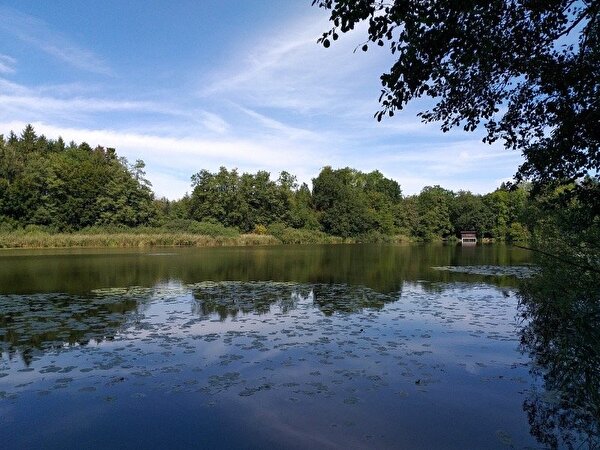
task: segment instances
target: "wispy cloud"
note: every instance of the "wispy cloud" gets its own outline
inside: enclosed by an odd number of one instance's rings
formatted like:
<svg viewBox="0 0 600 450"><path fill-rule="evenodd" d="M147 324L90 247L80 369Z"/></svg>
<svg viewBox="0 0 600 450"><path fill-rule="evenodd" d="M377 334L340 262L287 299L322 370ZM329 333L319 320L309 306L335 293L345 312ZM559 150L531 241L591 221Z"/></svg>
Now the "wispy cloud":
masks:
<svg viewBox="0 0 600 450"><path fill-rule="evenodd" d="M15 72L15 70L16 60L10 56L4 54L0 54L0 74L11 74Z"/></svg>
<svg viewBox="0 0 600 450"><path fill-rule="evenodd" d="M81 123L99 116L114 113L121 113L137 117L140 128L144 126L143 121L139 120L140 115L154 114L167 118L167 123L183 119L188 129L196 128L213 133L221 134L230 129L230 125L220 115L197 108L184 108L168 102L140 100L124 98L98 97L91 95L94 91L103 91L97 87L76 83L61 85L46 85L35 87L28 87L0 78L0 121L16 120L31 121L42 121L46 123Z"/></svg>
<svg viewBox="0 0 600 450"><path fill-rule="evenodd" d="M76 98L62 99L53 97L16 95L17 96L5 95L0 95L0 105L7 107L13 107L30 112L35 111L43 111L47 114L48 110L57 111L67 111L72 113L83 112L108 111L161 111L165 110L158 105L151 102L122 101L116 100L96 98Z"/></svg>
<svg viewBox="0 0 600 450"><path fill-rule="evenodd" d="M282 122L253 110L239 105L235 105L238 109L257 121L262 127L282 133L286 136L291 139L304 138L308 138L322 141L324 137L323 135L307 129L287 125Z"/></svg>
<svg viewBox="0 0 600 450"><path fill-rule="evenodd" d="M264 169L275 173L297 167L299 176L307 176L306 181L310 181L310 176L314 176L320 167L325 165L324 155L306 148L300 148L287 141L268 136L261 140L229 137L214 137L178 138L108 129L92 129L61 127L35 121L33 125L37 132L55 139L61 136L67 141L86 142L92 146L100 145L117 148L119 154L131 160L142 159L147 163L149 177L158 195L166 195L174 198L182 195L182 184L189 185L189 176L201 169L217 170L222 165L232 168L236 167L243 171L253 171ZM7 133L11 130L18 131L23 129L27 122L21 121L8 121L0 124L0 133ZM175 180L175 187L171 184Z"/></svg>
<svg viewBox="0 0 600 450"><path fill-rule="evenodd" d="M318 37L328 26L327 19L316 10L309 15L285 26L285 32L266 33L260 38L241 47L239 54L230 59L236 62L229 67L223 67L202 78L198 94L203 98L214 96L229 98L245 106L279 108L303 114L325 113L344 110L356 100L358 91L364 93L366 89L357 89L361 83L372 78L373 96L378 94L377 72L385 68L383 52L352 53L359 41L362 29L344 36L328 50L316 43Z"/></svg>
<svg viewBox="0 0 600 450"><path fill-rule="evenodd" d="M223 118L216 114L205 111L202 111L200 114L202 123L206 129L221 134L226 132L229 130L230 126Z"/></svg>
<svg viewBox="0 0 600 450"><path fill-rule="evenodd" d="M87 49L80 47L60 32L52 29L46 22L8 7L0 6L0 28L18 39L75 68L103 75L112 75L113 71L104 59Z"/></svg>
<svg viewBox="0 0 600 450"><path fill-rule="evenodd" d="M24 86L17 83L12 82L3 78L0 78L0 93L11 93L17 95L21 95L30 92L29 89Z"/></svg>

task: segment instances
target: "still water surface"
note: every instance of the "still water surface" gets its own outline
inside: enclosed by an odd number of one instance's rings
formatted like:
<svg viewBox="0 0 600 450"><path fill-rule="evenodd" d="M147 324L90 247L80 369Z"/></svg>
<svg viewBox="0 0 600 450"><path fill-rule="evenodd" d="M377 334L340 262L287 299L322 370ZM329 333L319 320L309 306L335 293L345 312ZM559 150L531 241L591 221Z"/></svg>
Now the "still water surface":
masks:
<svg viewBox="0 0 600 450"><path fill-rule="evenodd" d="M531 433L523 405L531 391L540 387L530 373L530 358L519 350L520 319L516 294L520 277L532 273L528 252L505 246L411 246L341 245L206 249L3 251L0 255L0 425L3 448L503 448L540 447Z"/></svg>

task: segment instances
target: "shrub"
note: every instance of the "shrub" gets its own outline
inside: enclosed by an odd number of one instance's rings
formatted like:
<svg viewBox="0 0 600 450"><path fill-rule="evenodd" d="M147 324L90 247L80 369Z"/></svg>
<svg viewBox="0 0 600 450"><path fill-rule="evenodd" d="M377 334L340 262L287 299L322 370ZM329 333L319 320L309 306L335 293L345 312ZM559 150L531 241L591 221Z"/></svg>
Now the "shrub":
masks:
<svg viewBox="0 0 600 450"><path fill-rule="evenodd" d="M254 234L262 235L266 235L268 232L267 228L264 225L260 224L256 224L253 231Z"/></svg>
<svg viewBox="0 0 600 450"><path fill-rule="evenodd" d="M199 222L193 220L187 219L174 219L164 223L161 228L167 231L174 232L189 232L194 225Z"/></svg>
<svg viewBox="0 0 600 450"><path fill-rule="evenodd" d="M357 242L364 243L390 243L394 242L394 237L390 235L384 234L378 231L373 230L362 234L356 237Z"/></svg>
<svg viewBox="0 0 600 450"><path fill-rule="evenodd" d="M232 237L236 237L240 234L238 230L230 227L226 227L220 223L216 222L202 221L204 222L197 222L191 227L190 232L197 234L203 234L215 237L216 236Z"/></svg>
<svg viewBox="0 0 600 450"><path fill-rule="evenodd" d="M234 237L239 236L239 231L234 228L227 227L216 221L212 221L208 220L200 222L194 220L184 219L175 219L165 223L162 227L163 230L170 232L180 232L213 236L217 236Z"/></svg>
<svg viewBox="0 0 600 450"><path fill-rule="evenodd" d="M18 221L12 218L4 216L0 216L0 232L4 232L17 230L19 228L19 224Z"/></svg>
<svg viewBox="0 0 600 450"><path fill-rule="evenodd" d="M530 238L530 234L525 226L518 222L513 222L510 226L508 233L508 240L512 242L517 242L528 241Z"/></svg>
<svg viewBox="0 0 600 450"><path fill-rule="evenodd" d="M284 244L309 244L332 243L339 243L343 242L343 239L338 237L332 236L320 231L305 229L304 228L300 229L290 228L281 223L276 223L269 226L268 232L278 239Z"/></svg>

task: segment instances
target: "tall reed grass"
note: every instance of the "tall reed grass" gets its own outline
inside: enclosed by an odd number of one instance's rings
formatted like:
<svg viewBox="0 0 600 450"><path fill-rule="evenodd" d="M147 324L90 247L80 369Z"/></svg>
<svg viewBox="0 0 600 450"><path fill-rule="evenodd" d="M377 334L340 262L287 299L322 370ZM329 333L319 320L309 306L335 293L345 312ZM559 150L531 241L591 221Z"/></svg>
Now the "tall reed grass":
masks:
<svg viewBox="0 0 600 450"><path fill-rule="evenodd" d="M288 228L281 224L274 224L259 233L240 234L237 229L225 227L219 224L182 221L158 228L146 227L129 228L123 227L90 227L76 232L57 232L47 228L31 225L24 228L0 228L0 248L37 248L106 247L114 248L163 246L170 247L181 246L204 247L274 245L283 244L332 244L364 242L397 244L411 240L401 235L389 236L378 233L371 233L353 238L341 238L316 230Z"/></svg>
<svg viewBox="0 0 600 450"><path fill-rule="evenodd" d="M172 233L156 232L134 233L130 232L124 233L89 233L85 232L63 233L51 233L39 231L32 232L18 231L0 232L0 248L55 248L78 247L104 247L119 248L132 247L175 246L213 247L226 246L241 246L272 245L281 244L281 241L270 235L240 234L236 236L215 236L187 233Z"/></svg>

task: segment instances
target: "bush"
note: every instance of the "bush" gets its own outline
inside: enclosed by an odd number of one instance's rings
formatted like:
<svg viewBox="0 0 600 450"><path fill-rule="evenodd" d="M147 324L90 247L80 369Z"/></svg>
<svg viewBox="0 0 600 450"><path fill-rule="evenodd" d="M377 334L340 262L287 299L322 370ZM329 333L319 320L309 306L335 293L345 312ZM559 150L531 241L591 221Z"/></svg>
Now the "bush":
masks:
<svg viewBox="0 0 600 450"><path fill-rule="evenodd" d="M356 237L357 242L364 243L394 243L394 236L384 234L378 231L373 230L362 234Z"/></svg>
<svg viewBox="0 0 600 450"><path fill-rule="evenodd" d="M280 239L280 236L284 234L286 229L287 228L285 224L280 222L276 222L269 225L268 230L269 233L279 239Z"/></svg>
<svg viewBox="0 0 600 450"><path fill-rule="evenodd" d="M19 227L19 225L18 221L12 218L4 216L0 216L0 232L5 232L17 230Z"/></svg>
<svg viewBox="0 0 600 450"><path fill-rule="evenodd" d="M202 222L198 222L193 226L191 231L192 233L203 234L211 236L215 236L236 237L240 234L238 230L234 228L227 227L217 222L210 222L204 221Z"/></svg>
<svg viewBox="0 0 600 450"><path fill-rule="evenodd" d="M174 219L164 223L161 228L167 231L174 232L189 232L193 226L199 222L193 220L187 219Z"/></svg>
<svg viewBox="0 0 600 450"><path fill-rule="evenodd" d="M235 237L240 235L238 229L226 227L217 221L210 221L208 220L200 222L194 220L184 219L175 219L165 223L162 227L163 230L170 232L179 232L215 236Z"/></svg>
<svg viewBox="0 0 600 450"><path fill-rule="evenodd" d="M29 224L30 225L26 225L24 229L26 233L33 234L47 233L48 234L56 233L57 232L56 228L48 226Z"/></svg>
<svg viewBox="0 0 600 450"><path fill-rule="evenodd" d="M513 222L510 226L508 233L508 240L512 242L519 242L528 241L530 238L530 234L525 226L518 222Z"/></svg>
<svg viewBox="0 0 600 450"><path fill-rule="evenodd" d="M260 224L256 224L253 231L254 234L262 235L266 235L268 232L267 228L264 225Z"/></svg>
<svg viewBox="0 0 600 450"><path fill-rule="evenodd" d="M92 235L96 235L128 233L134 233L136 229L127 227L122 225L103 225L101 226L92 226L81 229L79 233Z"/></svg>
<svg viewBox="0 0 600 450"><path fill-rule="evenodd" d="M268 232L278 239L284 244L309 244L332 243L339 243L343 242L343 239L338 237L332 236L320 231L305 229L300 229L290 228L281 223L276 223L269 226Z"/></svg>

